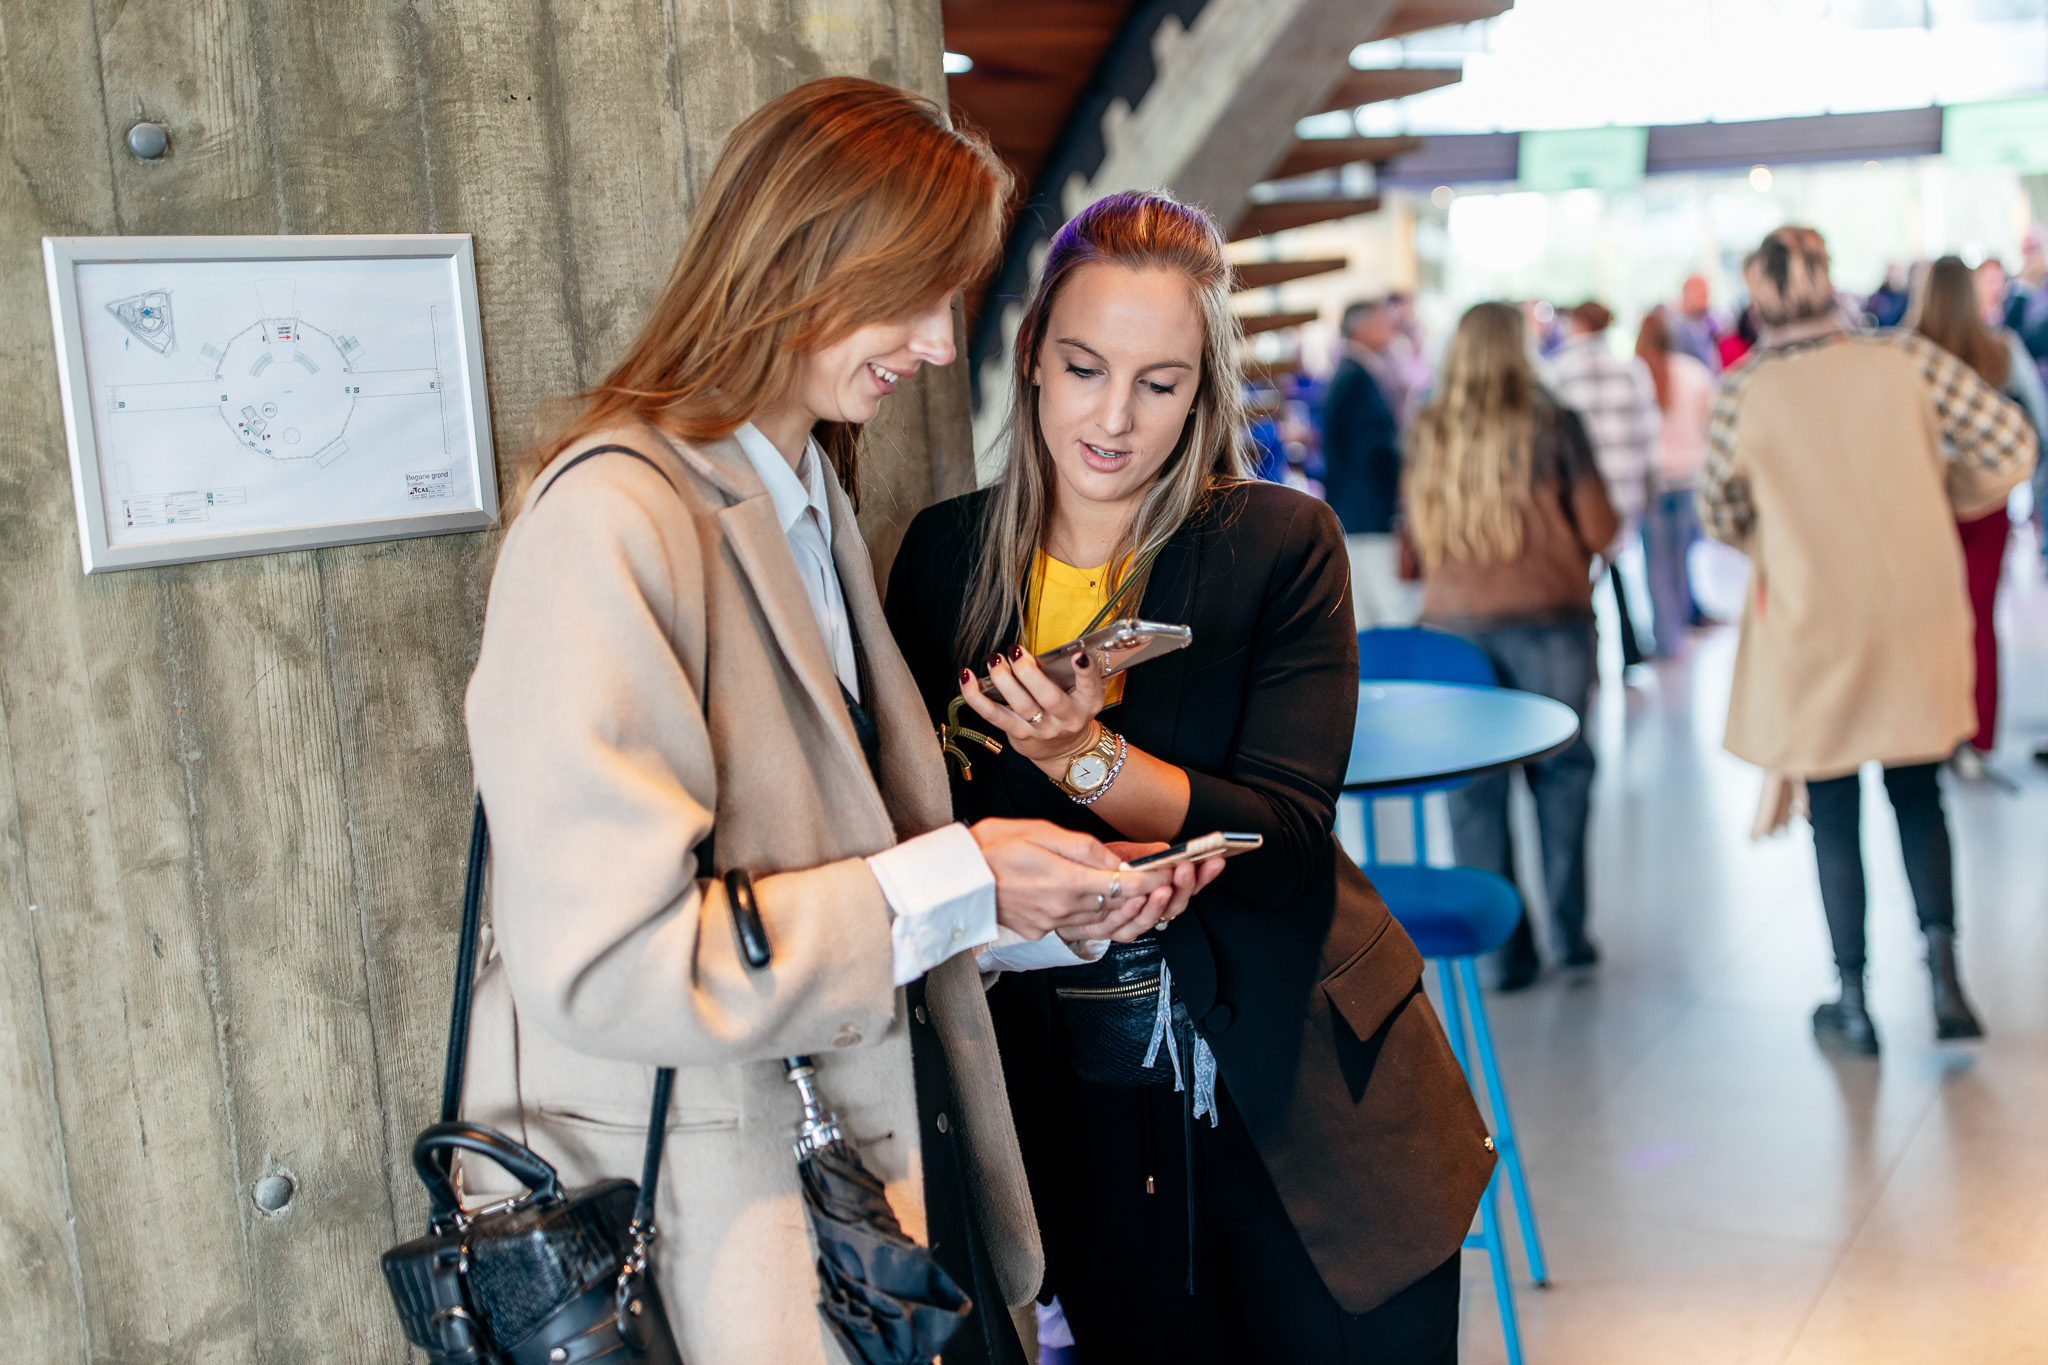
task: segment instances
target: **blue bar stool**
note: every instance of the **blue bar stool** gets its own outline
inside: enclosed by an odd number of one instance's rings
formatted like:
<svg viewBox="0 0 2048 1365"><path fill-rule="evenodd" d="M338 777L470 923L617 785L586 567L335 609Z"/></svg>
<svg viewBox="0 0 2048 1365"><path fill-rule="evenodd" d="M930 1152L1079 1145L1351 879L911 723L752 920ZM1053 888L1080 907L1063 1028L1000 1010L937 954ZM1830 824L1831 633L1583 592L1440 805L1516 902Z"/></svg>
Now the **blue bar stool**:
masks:
<svg viewBox="0 0 2048 1365"><path fill-rule="evenodd" d="M1485 1088L1499 1162L1480 1206L1480 1233L1466 1238L1465 1247L1488 1252L1509 1365L1522 1365L1521 1343L1503 1237L1497 1215L1495 1189L1505 1174L1534 1283L1541 1288L1548 1283L1547 1270L1506 1095L1491 1040L1477 970L1477 958L1504 945L1523 915L1516 886L1496 874L1473 868L1428 866L1425 857L1423 796L1463 784L1451 781L1375 792L1373 799L1405 799L1409 805L1415 852L1412 864L1379 862L1372 802L1366 804L1363 868L1423 956L1436 964L1445 1010L1446 1033L1460 1065ZM1490 661L1475 646L1454 636L1419 628L1376 628L1359 634L1360 680L1411 680L1498 686Z"/></svg>

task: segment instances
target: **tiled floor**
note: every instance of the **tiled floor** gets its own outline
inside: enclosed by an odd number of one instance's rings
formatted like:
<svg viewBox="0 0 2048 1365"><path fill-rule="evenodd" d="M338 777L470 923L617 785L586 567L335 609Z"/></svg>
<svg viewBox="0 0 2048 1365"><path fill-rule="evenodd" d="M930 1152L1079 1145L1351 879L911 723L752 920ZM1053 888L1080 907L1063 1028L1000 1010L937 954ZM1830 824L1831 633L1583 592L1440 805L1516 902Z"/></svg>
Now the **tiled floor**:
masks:
<svg viewBox="0 0 2048 1365"><path fill-rule="evenodd" d="M1551 1265L1552 1288L1531 1289L1516 1249L1517 1298L1530 1365L1708 1362L1720 1365L2048 1362L2048 772L2027 757L2048 735L2048 588L2029 542L2014 545L2004 598L2006 710L1997 767L2021 785L2016 796L1983 784L1948 785L1966 981L1990 1033L1980 1045L1935 1045L1911 902L1881 787L1865 786L1873 999L1886 1052L1880 1061L1832 1061L1814 1048L1807 1016L1833 985L1809 838L1804 828L1760 845L1747 840L1759 776L1718 747L1735 641L1732 629L1698 635L1688 660L1634 671L1627 687L1606 686L1595 722L1602 766L1595 797L1594 919L1607 959L1594 974L1551 973L1527 993L1487 999ZM1464 1360L1489 1365L1504 1358L1485 1257L1467 1253Z"/></svg>

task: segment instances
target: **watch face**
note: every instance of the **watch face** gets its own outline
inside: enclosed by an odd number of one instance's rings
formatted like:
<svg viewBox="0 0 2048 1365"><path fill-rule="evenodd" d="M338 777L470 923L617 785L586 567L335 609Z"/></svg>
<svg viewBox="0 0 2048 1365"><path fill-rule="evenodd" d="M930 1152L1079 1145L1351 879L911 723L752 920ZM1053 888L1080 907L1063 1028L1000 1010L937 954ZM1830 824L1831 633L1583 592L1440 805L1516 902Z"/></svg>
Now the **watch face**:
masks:
<svg viewBox="0 0 2048 1365"><path fill-rule="evenodd" d="M1108 775L1108 760L1100 754L1090 753L1076 760L1070 765L1067 776L1069 785L1079 790L1088 791L1100 786Z"/></svg>

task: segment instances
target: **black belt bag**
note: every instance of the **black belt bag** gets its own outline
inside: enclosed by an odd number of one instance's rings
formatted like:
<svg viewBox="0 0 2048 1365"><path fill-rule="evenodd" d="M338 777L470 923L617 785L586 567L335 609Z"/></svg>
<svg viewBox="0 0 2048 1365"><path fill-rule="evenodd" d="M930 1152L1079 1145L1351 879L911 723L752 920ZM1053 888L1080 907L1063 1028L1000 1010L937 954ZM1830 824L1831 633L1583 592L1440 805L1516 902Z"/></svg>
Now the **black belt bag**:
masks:
<svg viewBox="0 0 2048 1365"><path fill-rule="evenodd" d="M437 1365L681 1365L681 1357L647 1260L655 1233L655 1195L674 1072L658 1070L640 1184L618 1177L564 1192L554 1168L531 1149L491 1129L457 1121L478 944L487 828L480 798L474 816L441 1121L421 1132L413 1147L413 1163L430 1196L428 1233L385 1252L381 1264L406 1336ZM457 1150L492 1160L527 1187L524 1194L480 1210L464 1211L450 1173Z"/></svg>
<svg viewBox="0 0 2048 1365"><path fill-rule="evenodd" d="M1064 1037L1069 1065L1082 1080L1098 1085L1122 1087L1175 1085L1180 1073L1175 1059L1193 1056L1194 1029L1183 1005L1167 992L1166 1008L1162 1012L1164 946L1158 934L1148 934L1129 944L1111 942L1103 958L1085 965L1055 969L1051 974L1055 1008Z"/></svg>

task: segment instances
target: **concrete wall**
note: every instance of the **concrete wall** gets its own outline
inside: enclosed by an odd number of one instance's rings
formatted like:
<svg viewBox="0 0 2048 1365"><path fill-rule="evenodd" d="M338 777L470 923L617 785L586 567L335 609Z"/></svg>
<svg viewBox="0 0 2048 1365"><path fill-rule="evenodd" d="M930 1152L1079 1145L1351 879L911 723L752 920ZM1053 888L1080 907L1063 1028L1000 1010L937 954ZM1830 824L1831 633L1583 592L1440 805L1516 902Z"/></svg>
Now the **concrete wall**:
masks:
<svg viewBox="0 0 2048 1365"><path fill-rule="evenodd" d="M545 428L544 404L596 378L632 331L673 257L696 194L729 127L762 100L816 75L855 72L943 96L938 0L0 0L0 1153L0 1355L45 1363L398 1361L406 1356L376 1269L383 1248L418 1231L423 1209L405 1152L435 1107L468 812L461 692L472 662L497 538L456 536L94 576L81 575L37 239L44 234L457 231L475 233L491 399L502 468ZM972 484L964 377L956 370L899 393L873 447L866 526L885 560L916 506ZM169 127L171 154L151 164L125 152L125 129L144 115ZM281 1214L259 1211L251 1187L281 1173L296 1189Z"/></svg>

